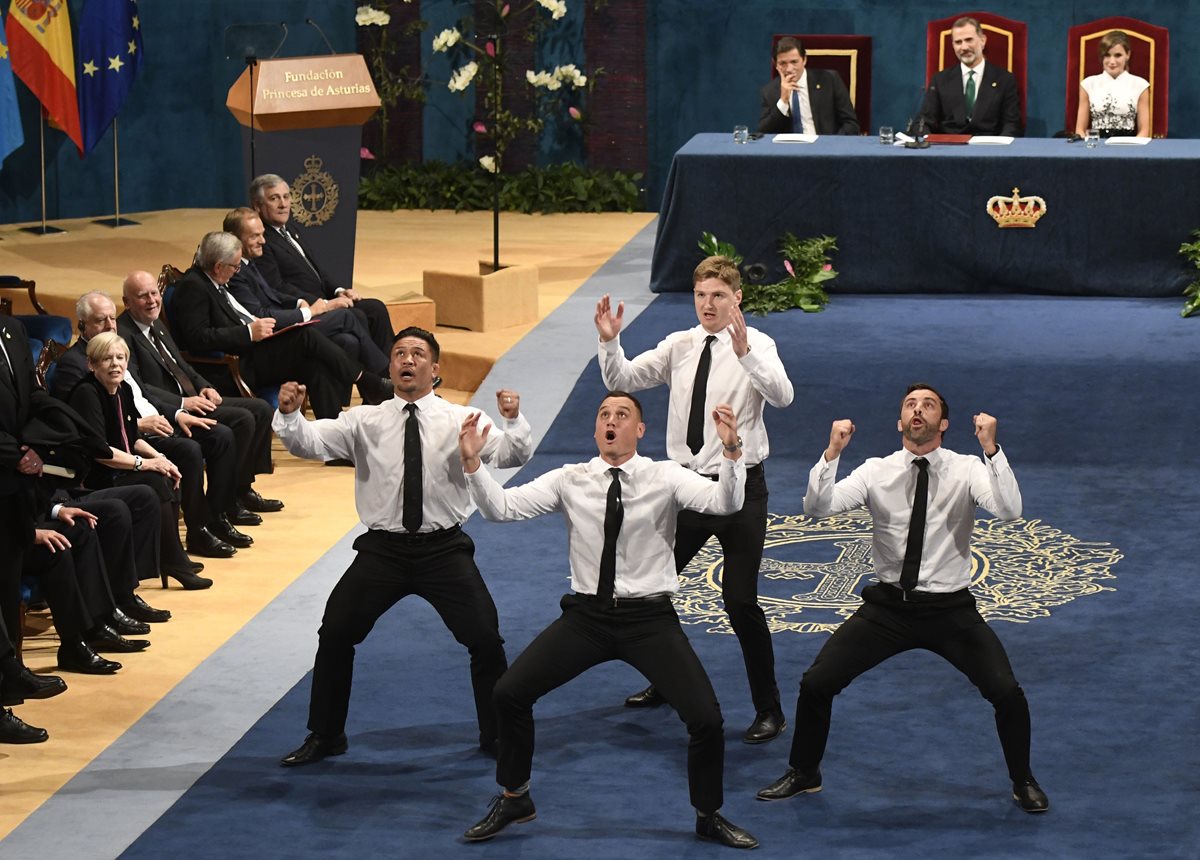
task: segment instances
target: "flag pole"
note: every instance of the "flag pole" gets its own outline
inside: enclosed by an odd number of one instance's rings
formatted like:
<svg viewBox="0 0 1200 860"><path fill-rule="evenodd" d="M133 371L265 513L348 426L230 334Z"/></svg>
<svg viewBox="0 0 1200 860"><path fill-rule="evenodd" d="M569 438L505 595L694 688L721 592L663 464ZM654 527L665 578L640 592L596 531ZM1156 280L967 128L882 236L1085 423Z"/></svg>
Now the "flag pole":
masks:
<svg viewBox="0 0 1200 860"><path fill-rule="evenodd" d="M119 154L118 121L115 116L112 123L113 133L113 148L114 206L115 218L96 219L93 223L114 228L125 226L133 226L141 223L128 219L122 219L120 215L119 192Z"/></svg>
<svg viewBox="0 0 1200 860"><path fill-rule="evenodd" d="M21 228L22 231L40 235L63 233L67 231L60 228L47 225L46 212L46 175L45 152L45 113L44 108L39 114L40 151L41 205L41 226L33 226Z"/></svg>

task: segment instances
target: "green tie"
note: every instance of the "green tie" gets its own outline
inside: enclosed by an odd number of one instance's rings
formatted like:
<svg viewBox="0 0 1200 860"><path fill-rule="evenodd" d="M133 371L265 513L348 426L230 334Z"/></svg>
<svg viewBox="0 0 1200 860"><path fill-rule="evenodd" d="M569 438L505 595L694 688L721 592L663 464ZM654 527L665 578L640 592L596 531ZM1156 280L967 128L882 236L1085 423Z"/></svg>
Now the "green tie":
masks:
<svg viewBox="0 0 1200 860"><path fill-rule="evenodd" d="M973 109L975 104L976 92L976 88L973 70L969 70L965 90L966 115L969 121L973 114Z"/></svg>

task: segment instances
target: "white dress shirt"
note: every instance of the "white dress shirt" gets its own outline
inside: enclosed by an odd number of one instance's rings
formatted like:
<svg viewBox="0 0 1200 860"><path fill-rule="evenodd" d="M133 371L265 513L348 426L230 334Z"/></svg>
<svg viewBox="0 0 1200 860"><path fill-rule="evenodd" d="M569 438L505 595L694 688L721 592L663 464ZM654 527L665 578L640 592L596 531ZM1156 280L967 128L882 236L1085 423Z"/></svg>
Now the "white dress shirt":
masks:
<svg viewBox="0 0 1200 860"><path fill-rule="evenodd" d="M744 503L745 475L744 457L735 461L723 457L716 483L669 461L656 461L636 455L621 466L621 499L624 515L617 542L614 596L637 597L676 592L679 587L673 552L677 513L684 508L721 516L739 511ZM482 467L466 477L472 498L486 520L505 522L521 520L560 510L567 524L572 589L577 593L596 595L604 540L604 521L612 466L597 456L586 463L565 465L519 487L504 489Z"/></svg>
<svg viewBox="0 0 1200 860"><path fill-rule="evenodd" d="M403 457L407 401L397 397L378 406L359 406L343 412L335 419L306 420L298 410L287 414L276 412L271 426L288 450L296 456L317 460L348 459L355 463L355 495L357 512L363 524L372 529L407 533L402 524ZM458 437L464 419L478 410L447 402L432 393L416 401L422 448L423 532L449 528L462 523L471 514L471 502L459 456ZM484 413L479 422L479 430L491 427L480 458L499 467L522 466L532 455L531 427L521 414L514 419L502 419L503 431Z"/></svg>
<svg viewBox="0 0 1200 860"><path fill-rule="evenodd" d="M599 363L604 383L609 389L633 392L666 383L670 390L666 436L668 457L701 474L711 475L717 472L723 458L723 446L711 419L711 413L716 404L729 403L735 413L747 467L761 463L769 455L769 444L763 417L765 403L784 408L791 403L794 393L774 342L769 336L753 328L746 328L750 352L739 360L734 352L729 331L721 330L711 348L711 363L707 387L703 448L694 456L686 440L693 385L697 366L708 332L698 325L689 330L672 333L655 347L630 360L625 357L618 337L599 343Z"/></svg>
<svg viewBox="0 0 1200 860"><path fill-rule="evenodd" d="M800 117L802 121L802 129L804 133L815 133L815 120L811 111L810 96L807 81L807 70L805 70L793 88L797 94L800 106ZM785 116L791 116L791 105L780 97L777 103L778 110Z"/></svg>
<svg viewBox="0 0 1200 860"><path fill-rule="evenodd" d="M967 588L971 580L970 540L977 505L1004 521L1019 518L1023 505L1017 481L1001 449L991 458L959 454L941 447L925 455L929 477L926 526L917 586L918 591L945 593ZM872 552L875 573L879 581L898 585L906 547L918 470L912 464L917 455L903 449L883 458L870 458L844 479L834 484L839 459L827 463L823 456L811 470L803 508L807 515L820 518L866 505L873 519Z"/></svg>

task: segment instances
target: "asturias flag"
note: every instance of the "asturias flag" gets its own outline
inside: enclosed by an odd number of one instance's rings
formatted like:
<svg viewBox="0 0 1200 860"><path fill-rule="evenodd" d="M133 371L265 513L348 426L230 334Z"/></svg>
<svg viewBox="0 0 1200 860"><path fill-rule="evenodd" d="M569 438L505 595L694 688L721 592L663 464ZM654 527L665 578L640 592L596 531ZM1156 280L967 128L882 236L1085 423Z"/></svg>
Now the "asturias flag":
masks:
<svg viewBox="0 0 1200 860"><path fill-rule="evenodd" d="M21 146L24 140L23 131L20 119L8 48L2 32L0 32L0 163L4 160L10 153Z"/></svg>
<svg viewBox="0 0 1200 860"><path fill-rule="evenodd" d="M40 101L46 112L83 153L83 147L75 81L75 61L67 0L11 0L6 26L6 31L13 73L23 81Z"/></svg>
<svg viewBox="0 0 1200 860"><path fill-rule="evenodd" d="M107 130L129 93L140 67L142 52L142 37L136 0L88 0L83 9L79 32L79 108L82 124L83 154L89 153Z"/></svg>

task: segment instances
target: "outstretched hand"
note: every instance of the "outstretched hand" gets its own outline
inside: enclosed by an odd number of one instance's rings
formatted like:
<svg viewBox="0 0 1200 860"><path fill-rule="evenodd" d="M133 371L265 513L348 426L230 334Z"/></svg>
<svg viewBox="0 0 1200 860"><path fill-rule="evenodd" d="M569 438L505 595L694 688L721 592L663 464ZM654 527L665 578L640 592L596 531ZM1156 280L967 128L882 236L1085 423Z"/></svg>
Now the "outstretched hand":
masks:
<svg viewBox="0 0 1200 860"><path fill-rule="evenodd" d="M595 318L595 324L601 340L607 342L617 337L621 329L624 309L624 305L621 301L617 306L616 315L613 314L610 296L606 294L597 302Z"/></svg>
<svg viewBox="0 0 1200 860"><path fill-rule="evenodd" d="M829 445L824 454L825 460L831 462L838 457L850 441L855 431L855 425L848 419L840 419L832 423Z"/></svg>
<svg viewBox="0 0 1200 860"><path fill-rule="evenodd" d="M988 414L982 412L973 416L974 432L985 454L990 457L995 455L998 449L996 441L998 419Z"/></svg>
<svg viewBox="0 0 1200 860"><path fill-rule="evenodd" d="M744 357L749 351L747 328L745 318L740 306L734 305L731 309L730 323L727 329L731 336L731 345L736 355L739 359Z"/></svg>
<svg viewBox="0 0 1200 860"><path fill-rule="evenodd" d="M459 438L459 444L460 456L465 474L474 473L480 466L480 453L485 443L491 425L485 425L481 432L478 426L482 413L477 411L467 416L460 429Z"/></svg>
<svg viewBox="0 0 1200 860"><path fill-rule="evenodd" d="M740 437L738 437L736 416L731 406L723 403L716 406L711 414L719 437L725 449L725 457L736 460L741 457Z"/></svg>

